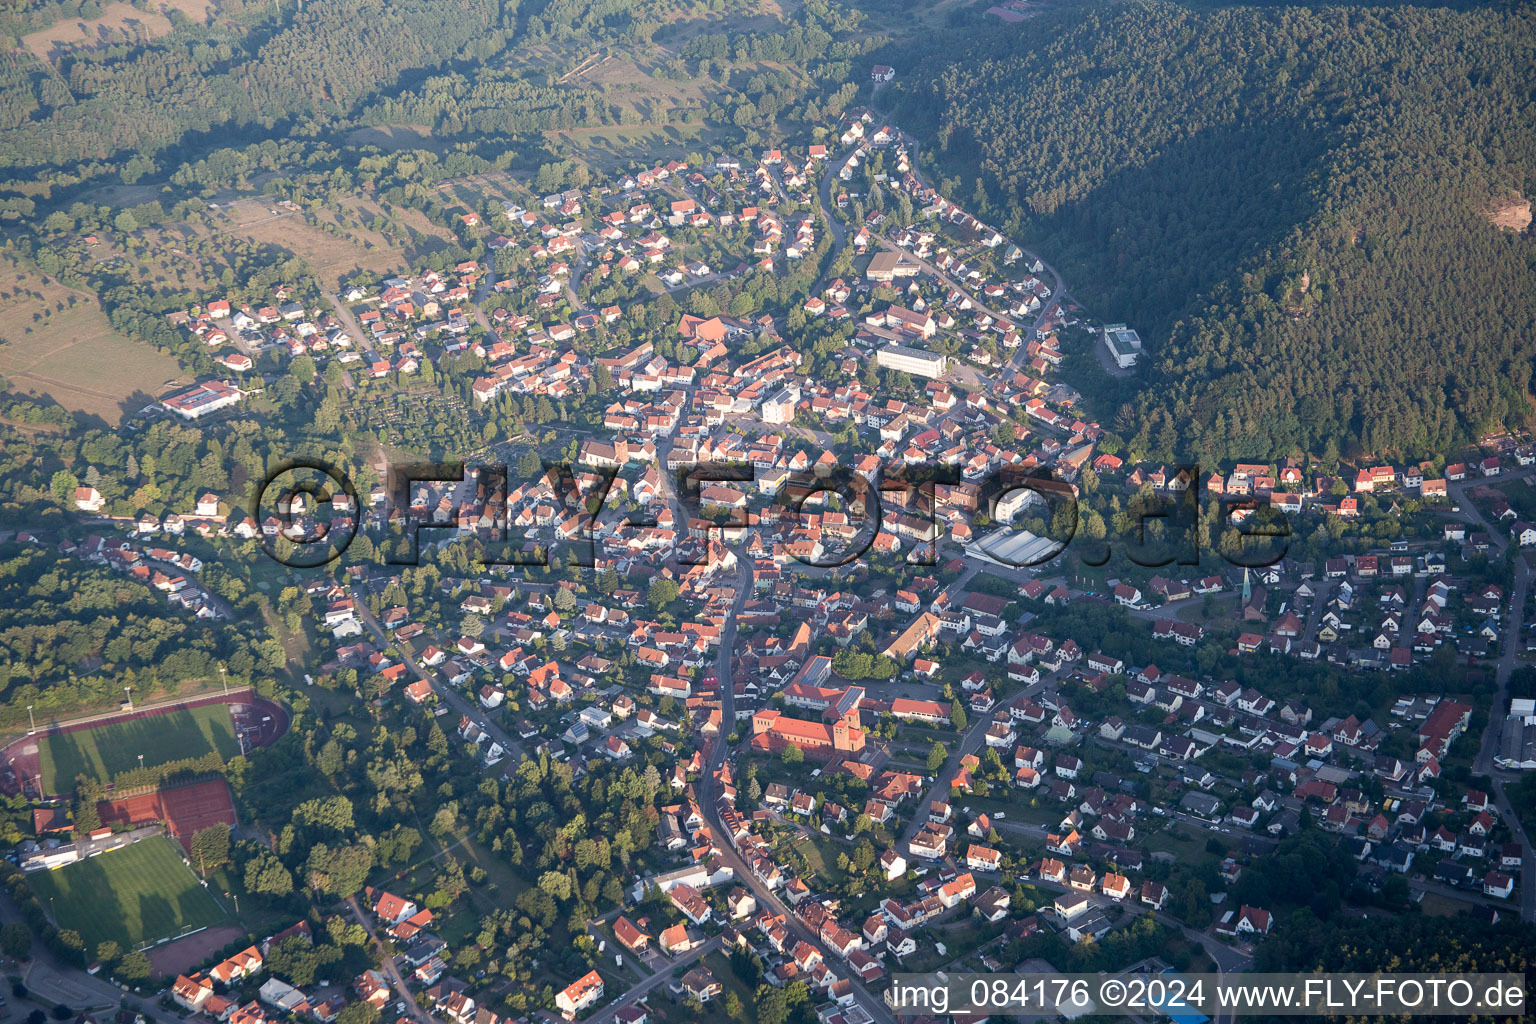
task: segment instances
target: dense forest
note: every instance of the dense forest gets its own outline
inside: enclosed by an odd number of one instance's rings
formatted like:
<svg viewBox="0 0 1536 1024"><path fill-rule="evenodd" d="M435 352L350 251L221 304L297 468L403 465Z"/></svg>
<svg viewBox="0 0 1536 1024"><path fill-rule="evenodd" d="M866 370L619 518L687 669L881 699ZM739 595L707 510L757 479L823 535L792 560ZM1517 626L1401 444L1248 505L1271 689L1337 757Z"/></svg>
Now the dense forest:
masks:
<svg viewBox="0 0 1536 1024"><path fill-rule="evenodd" d="M55 66L23 53L10 54L0 72L0 164L20 171L127 155L125 181L151 168L154 156L191 134L300 121L347 112L361 99L410 70L437 66L469 54L485 56L502 46L499 5L491 0L466 0L457 6L457 18L443 19L438 5L420 0L325 0L305 6L273 24L203 26L186 21L173 34L143 45L118 44L81 52Z"/></svg>
<svg viewBox="0 0 1536 1024"><path fill-rule="evenodd" d="M1536 938L1531 927L1509 916L1492 926L1470 915L1451 917L1416 915L1393 918L1338 918L1326 924L1304 919L1308 927L1286 928L1261 946L1254 969L1260 972L1330 971L1339 972L1454 972L1523 973L1530 969Z"/></svg>
<svg viewBox="0 0 1536 1024"><path fill-rule="evenodd" d="M1531 8L1262 7L1203 10L1140 2L1088 12L1067 9L1000 32L954 27L955 45L906 52L919 66L883 96L905 120L924 125L957 200L973 203L1057 260L1075 294L1099 317L1135 324L1149 343L1150 365L1134 380L1099 376L1093 395L1142 453L1264 458L1296 449L1431 453L1484 429L1527 418L1536 329L1536 253L1530 235L1495 228L1489 211L1536 190L1536 109L1528 82L1536 48Z"/></svg>

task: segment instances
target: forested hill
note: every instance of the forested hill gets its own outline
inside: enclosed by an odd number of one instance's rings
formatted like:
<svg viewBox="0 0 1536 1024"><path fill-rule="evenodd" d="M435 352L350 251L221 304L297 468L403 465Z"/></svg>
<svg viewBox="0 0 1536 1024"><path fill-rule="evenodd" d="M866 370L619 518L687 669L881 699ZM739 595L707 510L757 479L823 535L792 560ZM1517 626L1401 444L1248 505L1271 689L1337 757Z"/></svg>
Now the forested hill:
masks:
<svg viewBox="0 0 1536 1024"><path fill-rule="evenodd" d="M249 126L272 126L292 119L306 121L342 113L410 71L495 52L503 44L501 5L494 0L454 0L455 17L445 18L438 0L317 0L304 7L275 7L270 24L259 21L260 10L247 13L247 24L228 19L207 27L178 17L178 32L140 45L115 45L82 52L56 66L19 49L0 60L0 169L17 177L92 160L122 160L129 169L124 178L132 180L162 154L191 133L234 133Z"/></svg>
<svg viewBox="0 0 1536 1024"><path fill-rule="evenodd" d="M1156 455L1263 457L1295 449L1441 453L1472 432L1527 415L1536 330L1536 250L1530 237L1494 228L1487 214L1510 197L1536 195L1536 101L1529 72L1536 64L1536 12L1531 8L1251 7L1197 11L1170 4L1142 2L1091 10L1062 10L1006 29L987 19L957 31L963 46L926 49L887 97L902 116L925 123L958 199L973 202L981 185L992 215L1049 253L1094 315L1139 326L1152 354L1139 379L1099 384L1096 397L1135 448Z"/></svg>

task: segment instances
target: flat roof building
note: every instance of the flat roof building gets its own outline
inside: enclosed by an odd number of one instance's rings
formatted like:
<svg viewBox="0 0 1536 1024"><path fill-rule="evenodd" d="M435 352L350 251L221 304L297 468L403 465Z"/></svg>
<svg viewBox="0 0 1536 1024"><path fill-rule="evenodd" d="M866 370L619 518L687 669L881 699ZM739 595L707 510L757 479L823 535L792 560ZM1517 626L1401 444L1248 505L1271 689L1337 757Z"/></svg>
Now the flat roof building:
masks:
<svg viewBox="0 0 1536 1024"><path fill-rule="evenodd" d="M944 355L899 345L891 345L877 351L876 358L879 366L922 377L933 378L941 377L947 368L947 359Z"/></svg>
<svg viewBox="0 0 1536 1024"><path fill-rule="evenodd" d="M1121 323L1107 325L1104 329L1104 339L1111 355L1122 369L1134 366L1142 351L1142 343L1136 331Z"/></svg>
<svg viewBox="0 0 1536 1024"><path fill-rule="evenodd" d="M239 390L223 382L209 381L163 399L161 404L165 409L188 420L195 420L219 410L236 404L240 398Z"/></svg>

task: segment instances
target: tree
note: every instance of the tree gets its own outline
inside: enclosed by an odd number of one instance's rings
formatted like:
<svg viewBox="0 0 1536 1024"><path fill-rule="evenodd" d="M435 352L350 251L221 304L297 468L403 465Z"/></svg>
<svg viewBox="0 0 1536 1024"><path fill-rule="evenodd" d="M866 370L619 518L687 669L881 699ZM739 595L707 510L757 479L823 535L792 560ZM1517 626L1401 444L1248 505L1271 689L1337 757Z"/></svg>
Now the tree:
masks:
<svg viewBox="0 0 1536 1024"><path fill-rule="evenodd" d="M538 885L540 889L554 899L562 901L569 900L572 894L570 880L570 876L561 871L550 870L543 873L539 878Z"/></svg>
<svg viewBox="0 0 1536 1024"><path fill-rule="evenodd" d="M51 479L50 490L56 502L67 508L74 508L74 493L79 484L78 479L67 470L61 469L53 474Z"/></svg>
<svg viewBox="0 0 1536 1024"><path fill-rule="evenodd" d="M647 596L648 603L653 609L658 611L677 599L680 591L679 585L673 580L662 578L658 578L653 580L648 589Z"/></svg>
<svg viewBox="0 0 1536 1024"><path fill-rule="evenodd" d="M803 762L804 758L804 754L800 747L793 743L787 743L781 754L782 763L786 765L797 765Z"/></svg>
<svg viewBox="0 0 1536 1024"><path fill-rule="evenodd" d="M247 892L275 896L286 896L293 891L293 875L276 855L266 850L262 850L245 864L244 883Z"/></svg>
<svg viewBox="0 0 1536 1024"><path fill-rule="evenodd" d="M786 1024L789 1010L785 992L781 989L764 984L759 986L754 996L754 1020L759 1024Z"/></svg>
<svg viewBox="0 0 1536 1024"><path fill-rule="evenodd" d="M98 805L100 794L100 784L93 780L82 777L78 787L74 811L75 831L80 834L87 834L101 827Z"/></svg>
<svg viewBox="0 0 1536 1024"><path fill-rule="evenodd" d="M0 950L4 951L7 956L20 960L28 958L32 942L32 935L30 929L22 922L10 922L0 927Z"/></svg>
<svg viewBox="0 0 1536 1024"><path fill-rule="evenodd" d="M306 986L314 981L322 967L340 958L342 952L334 945L317 946L301 936L290 936L269 950L266 960L266 968L296 986Z"/></svg>
<svg viewBox="0 0 1536 1024"><path fill-rule="evenodd" d="M96 951L96 961L106 964L110 964L118 960L123 955L119 943L114 940L106 940L98 944Z"/></svg>
<svg viewBox="0 0 1536 1024"><path fill-rule="evenodd" d="M194 834L191 846L192 859L197 863L200 872L205 878L210 869L215 869L228 861L230 849L230 829L227 824L219 823L200 830Z"/></svg>
<svg viewBox="0 0 1536 1024"><path fill-rule="evenodd" d="M379 1018L379 1008L371 1002L358 1000L350 1003L341 1010L337 1017L337 1024L373 1024Z"/></svg>
<svg viewBox="0 0 1536 1024"><path fill-rule="evenodd" d="M935 774L943 765L947 759L947 750L942 742L935 741L931 748L926 762L928 771ZM961 713L963 718L963 710Z"/></svg>
<svg viewBox="0 0 1536 1024"><path fill-rule="evenodd" d="M321 842L311 849L305 868L306 883L312 892L342 898L353 895L362 888L368 872L373 867L373 852L369 847L358 845L343 846L333 849Z"/></svg>
<svg viewBox="0 0 1536 1024"><path fill-rule="evenodd" d="M429 828L430 833L439 839L444 839L452 834L455 828L458 816L459 806L457 801L450 801L437 810Z"/></svg>
<svg viewBox="0 0 1536 1024"><path fill-rule="evenodd" d="M525 450L518 460L519 481L531 483L540 477L543 471L543 462L534 449L530 448Z"/></svg>
<svg viewBox="0 0 1536 1024"><path fill-rule="evenodd" d="M967 719L965 711L958 698L952 700L950 711L950 720L954 729L958 732L962 732L966 729L967 723Z"/></svg>
<svg viewBox="0 0 1536 1024"><path fill-rule="evenodd" d="M136 950L125 954L117 965L114 972L117 977L126 981L134 981L146 979L151 975L152 966L146 952Z"/></svg>

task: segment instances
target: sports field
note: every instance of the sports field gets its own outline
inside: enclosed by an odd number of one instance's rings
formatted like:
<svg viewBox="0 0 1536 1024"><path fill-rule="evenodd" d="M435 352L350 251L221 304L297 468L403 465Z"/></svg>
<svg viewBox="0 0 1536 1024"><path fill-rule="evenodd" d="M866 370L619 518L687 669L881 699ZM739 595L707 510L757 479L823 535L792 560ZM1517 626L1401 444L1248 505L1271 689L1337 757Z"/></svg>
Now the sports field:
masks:
<svg viewBox="0 0 1536 1024"><path fill-rule="evenodd" d="M51 871L41 871L27 877L42 906L51 911L59 927L77 929L87 950L95 950L99 942L112 939L126 950L198 927L227 923L228 916L182 860L182 851L161 835Z"/></svg>
<svg viewBox="0 0 1536 1024"><path fill-rule="evenodd" d="M138 766L141 753L146 767L217 751L226 760L240 753L228 704L219 703L114 721L88 729L65 732L42 737L39 743L39 764L45 792L60 793L73 790L76 777L82 774L108 782L118 773Z"/></svg>

